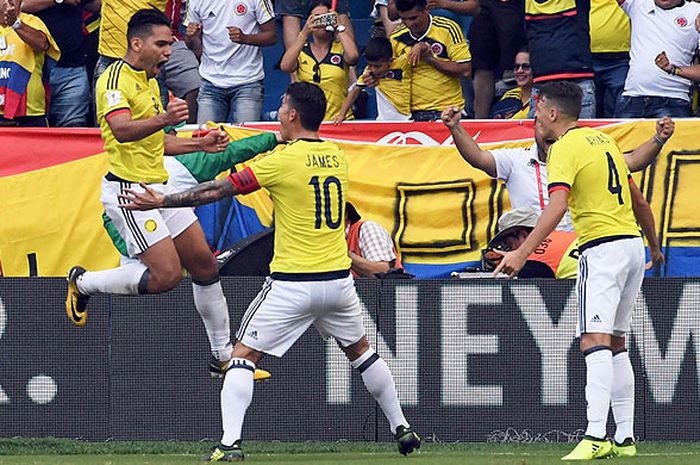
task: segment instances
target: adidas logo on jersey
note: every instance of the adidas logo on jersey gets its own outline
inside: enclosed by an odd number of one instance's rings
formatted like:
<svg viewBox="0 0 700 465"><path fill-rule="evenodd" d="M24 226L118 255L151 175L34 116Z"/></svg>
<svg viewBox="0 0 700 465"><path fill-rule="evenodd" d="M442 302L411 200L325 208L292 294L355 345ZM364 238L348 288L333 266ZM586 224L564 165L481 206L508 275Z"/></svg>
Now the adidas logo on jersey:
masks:
<svg viewBox="0 0 700 465"><path fill-rule="evenodd" d="M257 330L252 330L246 335L249 337L255 340L259 339L258 338L258 334Z"/></svg>
<svg viewBox="0 0 700 465"><path fill-rule="evenodd" d="M599 315L596 314L591 320L592 323L601 323L602 321L599 316Z"/></svg>

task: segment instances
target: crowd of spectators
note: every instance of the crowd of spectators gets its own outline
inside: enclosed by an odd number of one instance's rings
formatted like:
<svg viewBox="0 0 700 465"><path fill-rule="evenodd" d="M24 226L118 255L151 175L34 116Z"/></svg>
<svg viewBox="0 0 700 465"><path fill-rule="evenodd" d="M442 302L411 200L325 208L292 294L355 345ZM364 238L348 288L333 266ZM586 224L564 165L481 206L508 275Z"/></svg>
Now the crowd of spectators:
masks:
<svg viewBox="0 0 700 465"><path fill-rule="evenodd" d="M457 105L465 118L532 118L540 84L554 80L570 80L583 90L582 118L690 116L696 113L693 103L694 82L700 78L700 65L696 65L700 32L700 3L679 0L367 0L364 10L347 0L338 0L334 12L330 0L153 0L0 0L0 126L94 126L93 85L109 64L125 56L127 21L137 9L156 7L172 20L173 43L171 54L158 76L164 106L172 96L187 101L191 123L211 121L234 123L262 120L264 96L282 92L283 88L264 88L264 48L281 43L285 47L274 72L288 74L291 81L315 82L325 91L328 102L325 120L337 122L365 117L367 94L375 97L379 120L438 120L443 109ZM351 20L351 11L366 11L368 21L357 23L372 30L358 35ZM357 35L371 38L358 43Z"/></svg>

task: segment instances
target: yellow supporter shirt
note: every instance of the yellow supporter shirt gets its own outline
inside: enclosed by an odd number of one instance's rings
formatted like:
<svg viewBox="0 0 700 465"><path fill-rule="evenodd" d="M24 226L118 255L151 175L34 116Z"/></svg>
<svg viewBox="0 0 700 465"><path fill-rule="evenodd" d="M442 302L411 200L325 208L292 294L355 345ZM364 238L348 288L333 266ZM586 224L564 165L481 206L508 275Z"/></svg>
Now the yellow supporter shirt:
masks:
<svg viewBox="0 0 700 465"><path fill-rule="evenodd" d="M446 18L431 16L429 28L422 37L414 37L404 25L399 26L391 35L391 40L394 58L409 54L414 45L420 42L427 42L430 46L432 55L438 60L449 61L463 63L471 61L471 54L467 43L459 26L454 22ZM411 111L441 111L449 105L454 105L464 108L464 102L459 79L441 72L421 59L418 65L413 68L411 82Z"/></svg>
<svg viewBox="0 0 700 465"><path fill-rule="evenodd" d="M516 87L505 92L500 101L503 102L509 99L515 99L520 102L521 102L522 106L521 108L510 116L505 115L507 119L527 119L530 107L530 102L529 98L526 102L522 102L522 87Z"/></svg>
<svg viewBox="0 0 700 465"><path fill-rule="evenodd" d="M374 90L380 93L377 98L378 116L377 120L386 120L397 119L396 115L410 116L411 112L410 106L411 90L411 74L412 70L406 55L402 55L393 59L386 77L380 78ZM357 85L360 87L367 87L364 81L365 73L358 78Z"/></svg>
<svg viewBox="0 0 700 465"><path fill-rule="evenodd" d="M616 0L591 0L591 5L589 17L591 45L590 46L592 53L628 52L630 48L630 21L627 15L618 4Z"/></svg>
<svg viewBox="0 0 700 465"><path fill-rule="evenodd" d="M133 182L162 183L169 178L163 162L165 133L161 130L139 140L122 143L117 141L107 121L108 117L117 112L130 112L133 120L143 120L163 113L158 83L155 79L148 79L145 71L136 69L122 60L118 60L107 68L96 84L96 94L97 116L108 157L109 171L120 178Z"/></svg>
<svg viewBox="0 0 700 465"><path fill-rule="evenodd" d="M44 116L47 112L47 101L46 88L48 88L48 64L54 65L60 58L60 50L43 21L35 16L22 12L19 17L22 22L43 33L48 38L49 46L47 50L42 52L35 51L20 38L16 31L8 27L0 26L0 115L10 119L17 117L30 116Z"/></svg>
<svg viewBox="0 0 700 465"><path fill-rule="evenodd" d="M349 270L351 263L344 234L344 209L348 196L348 163L344 153L334 142L318 140L297 140L286 145L278 145L270 154L255 162L251 167L259 185L269 191L274 207L275 234L274 257L270 266L271 272L290 273L318 273Z"/></svg>
<svg viewBox="0 0 700 465"><path fill-rule="evenodd" d="M304 46L297 60L298 68L296 73L297 79L301 82L308 82L318 85L324 92L327 102L326 112L324 117L325 121L333 120L338 115L344 101L347 96L349 83L349 67L343 57L344 50L340 41L332 42L331 48L324 58L319 61L315 58L308 43ZM353 119L352 113L349 109L346 119Z"/></svg>
<svg viewBox="0 0 700 465"><path fill-rule="evenodd" d="M164 12L166 8L167 0L102 0L98 51L100 55L115 58L121 58L125 56L127 48L127 28L128 22L135 12L142 9L154 8Z"/></svg>
<svg viewBox="0 0 700 465"><path fill-rule="evenodd" d="M617 237L640 237L640 232L632 208L629 184L631 177L622 153L613 139L603 132L590 128L573 128L566 133L551 146L547 160L549 192L559 189L566 189L570 191L568 204L572 220L579 242L579 249L595 244L598 240Z"/></svg>

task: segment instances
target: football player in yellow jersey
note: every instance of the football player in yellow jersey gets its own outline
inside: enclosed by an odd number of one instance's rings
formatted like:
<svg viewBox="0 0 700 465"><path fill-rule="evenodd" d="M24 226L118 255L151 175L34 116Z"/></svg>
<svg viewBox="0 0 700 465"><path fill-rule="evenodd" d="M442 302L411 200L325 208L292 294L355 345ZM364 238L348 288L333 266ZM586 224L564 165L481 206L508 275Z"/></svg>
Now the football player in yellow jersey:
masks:
<svg viewBox="0 0 700 465"><path fill-rule="evenodd" d="M167 191L167 173L163 166L163 152L174 155L196 151L219 152L226 148L228 138L219 130L200 139L183 139L164 133L164 127L178 124L188 117L187 103L178 99L171 102L166 112L161 108L158 87L153 78L169 57L172 40L169 21L160 11L150 9L137 11L128 23L128 50L124 58L111 65L98 82L96 97L99 121L108 157L109 173L103 178L101 199L107 214L125 241L129 255L138 259L114 269L93 272L76 265L70 270L66 310L69 318L76 326L84 326L87 320L87 304L90 296L98 292L131 295L165 292L175 287L182 277L181 268L185 267L192 275L195 306L202 317L209 340L213 358L209 368L213 377L222 377L221 366L231 358L232 347L228 319L228 310L219 279L216 261L208 247L202 230L192 210L187 208L144 213L122 211L119 207L119 193L141 181L148 182L160 191Z"/></svg>
<svg viewBox="0 0 700 465"><path fill-rule="evenodd" d="M527 257L558 224L568 206L579 241L580 258L577 280L579 315L577 328L587 368L586 395L588 425L583 440L562 460L587 460L615 455L626 456L636 455L633 430L634 406L634 374L625 346L625 335L630 329L632 311L643 280L645 265L644 244L639 232L640 227L649 244L651 260L646 269L663 261L651 209L629 174L623 155L612 138L599 130L578 127L577 122L581 109L582 92L576 84L566 81L555 81L542 86L536 113L536 129L543 138L556 140L550 149L548 161L550 199L537 224L527 239L517 250L506 253L496 271L514 276L522 267ZM611 403L616 425L614 444L606 441L606 424Z"/></svg>
<svg viewBox="0 0 700 465"><path fill-rule="evenodd" d="M344 235L344 208L348 193L348 164L344 153L335 143L319 139L318 131L326 108L326 100L322 90L314 84L300 82L289 86L279 110L282 138L288 142L286 146L281 145L248 168L221 180L207 182L182 193L165 195L143 183L144 192L129 189L123 197L125 211L199 205L229 196L249 193L263 187L269 191L275 210L275 244L270 276L244 315L222 390L223 437L209 457L209 461L242 460L241 439L242 424L253 395L253 371L265 353L281 358L312 323L321 335L334 337L387 417L401 454L408 454L420 446L421 440L406 421L399 403L393 378L384 360L370 347L364 332L360 305L349 270L351 263Z"/></svg>

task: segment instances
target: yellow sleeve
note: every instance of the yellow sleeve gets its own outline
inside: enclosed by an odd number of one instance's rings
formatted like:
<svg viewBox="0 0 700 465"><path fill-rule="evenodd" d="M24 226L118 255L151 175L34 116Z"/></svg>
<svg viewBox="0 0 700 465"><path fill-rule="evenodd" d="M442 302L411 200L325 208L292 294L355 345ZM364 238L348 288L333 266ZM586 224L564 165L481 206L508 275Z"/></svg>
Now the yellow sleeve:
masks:
<svg viewBox="0 0 700 465"><path fill-rule="evenodd" d="M131 109L127 88L124 84L125 76L121 75L120 70L124 63L122 62L117 62L107 68L107 69L99 78L96 85L95 95L96 99L97 113L106 116L111 113L118 110Z"/></svg>
<svg viewBox="0 0 700 465"><path fill-rule="evenodd" d="M61 54L60 49L49 31L49 29L41 19L31 14L22 13L20 16L21 21L33 28L43 33L48 38L49 46L45 52L47 56L55 61L59 61Z"/></svg>
<svg viewBox="0 0 700 465"><path fill-rule="evenodd" d="M450 60L454 62L467 62L471 61L471 55L469 46L461 30L457 26L454 30L453 34L450 34L450 39L447 43L447 50Z"/></svg>
<svg viewBox="0 0 700 465"><path fill-rule="evenodd" d="M574 154L575 152L568 147L566 141L558 141L553 144L550 149L547 160L548 182L548 189L550 193L558 188L565 188L570 191L577 170L575 165Z"/></svg>

